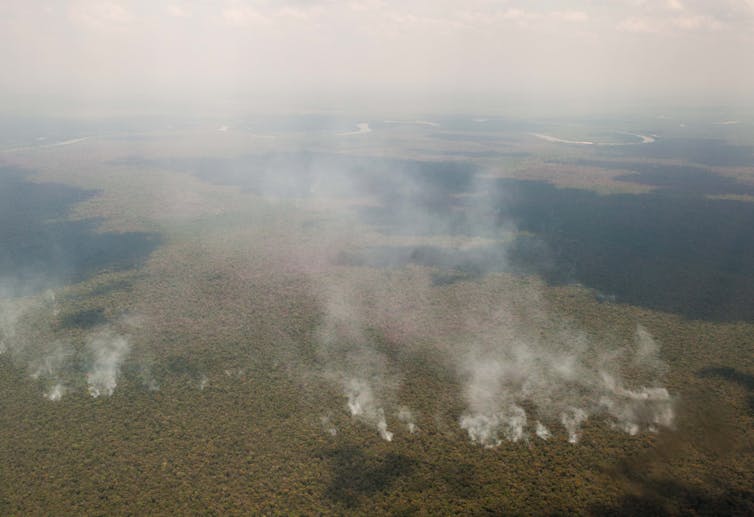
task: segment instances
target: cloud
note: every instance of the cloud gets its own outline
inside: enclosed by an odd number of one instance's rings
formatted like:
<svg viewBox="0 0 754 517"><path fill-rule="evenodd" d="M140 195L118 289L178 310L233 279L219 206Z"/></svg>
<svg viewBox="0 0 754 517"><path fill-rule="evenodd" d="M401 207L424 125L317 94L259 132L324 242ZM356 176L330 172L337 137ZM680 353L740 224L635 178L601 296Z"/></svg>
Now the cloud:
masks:
<svg viewBox="0 0 754 517"><path fill-rule="evenodd" d="M167 11L170 16L180 18L186 18L191 15L189 10L182 6L177 4L171 4L167 6Z"/></svg>
<svg viewBox="0 0 754 517"><path fill-rule="evenodd" d="M95 30L112 30L125 26L134 20L133 14L119 3L108 1L101 2L83 1L75 3L70 7L69 14L70 19L79 24Z"/></svg>
<svg viewBox="0 0 754 517"><path fill-rule="evenodd" d="M559 20L569 22L587 22L590 18L589 14L583 11L550 11L550 16Z"/></svg>
<svg viewBox="0 0 754 517"><path fill-rule="evenodd" d="M239 2L230 5L222 10L222 17L227 24L238 27L248 27L264 25L274 27L291 22L308 23L312 21L326 10L328 2L301 2L289 1L272 4L250 4ZM329 14L334 15L339 12L330 10Z"/></svg>
<svg viewBox="0 0 754 517"><path fill-rule="evenodd" d="M237 27L248 27L254 25L266 25L270 23L270 19L258 10L246 5L239 4L223 9L222 12L222 17L227 24Z"/></svg>
<svg viewBox="0 0 754 517"><path fill-rule="evenodd" d="M721 21L713 17L709 16L694 14L675 16L669 18L659 17L634 17L623 20L618 24L617 28L622 31L633 33L660 33L667 34L679 31L677 30L690 32L697 31L716 31L724 28L725 24Z"/></svg>
<svg viewBox="0 0 754 517"><path fill-rule="evenodd" d="M723 23L709 16L699 15L690 15L688 16L682 16L674 18L671 23L675 27L685 30L693 31L696 30L718 30L723 28Z"/></svg>
<svg viewBox="0 0 754 517"><path fill-rule="evenodd" d="M635 33L656 33L660 31L660 27L657 25L656 21L646 18L631 17L623 20L617 25L617 29L624 32Z"/></svg>
<svg viewBox="0 0 754 517"><path fill-rule="evenodd" d="M381 0L355 0L348 3L349 8L355 11L372 11L384 8L387 5L385 1Z"/></svg>
<svg viewBox="0 0 754 517"><path fill-rule="evenodd" d="M542 15L536 12L524 9L511 7L504 10L499 10L491 11L484 9L467 9L458 13L451 18L462 22L465 28L470 29L500 25L509 25L514 24L520 27L526 27L536 20L541 19Z"/></svg>

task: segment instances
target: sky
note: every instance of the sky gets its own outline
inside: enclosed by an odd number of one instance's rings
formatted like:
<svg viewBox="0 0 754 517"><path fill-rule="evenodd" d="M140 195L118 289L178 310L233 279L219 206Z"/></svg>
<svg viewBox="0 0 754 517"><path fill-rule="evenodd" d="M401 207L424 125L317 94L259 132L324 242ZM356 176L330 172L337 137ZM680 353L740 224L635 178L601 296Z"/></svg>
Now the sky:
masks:
<svg viewBox="0 0 754 517"><path fill-rule="evenodd" d="M250 110L277 107L308 107L417 103L430 109L454 106L493 107L516 102L577 105L642 102L700 105L754 104L754 0L191 0L3 0L0 5L0 111L77 107L189 106L241 106Z"/></svg>

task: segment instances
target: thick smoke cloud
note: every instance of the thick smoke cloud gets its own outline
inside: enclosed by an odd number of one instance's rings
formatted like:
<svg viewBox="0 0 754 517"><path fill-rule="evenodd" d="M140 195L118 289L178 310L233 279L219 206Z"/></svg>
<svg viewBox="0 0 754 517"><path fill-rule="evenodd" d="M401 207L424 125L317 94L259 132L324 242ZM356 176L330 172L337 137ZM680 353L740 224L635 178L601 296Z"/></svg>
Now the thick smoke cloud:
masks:
<svg viewBox="0 0 754 517"><path fill-rule="evenodd" d="M622 350L608 352L588 342L586 336L563 329L555 335L555 344L550 338L542 340L512 332L490 346L478 348L462 366L462 375L465 380L465 397L468 408L460 420L461 427L467 430L470 439L485 446L499 445L501 436L510 441L527 440L528 433L527 407L545 422L560 421L571 443L579 442L581 427L591 415L604 415L615 427L633 435L644 430L656 431L660 427L672 427L674 414L672 399L666 389L655 385L661 380L651 371L661 368L655 341L643 327L639 326L636 332L637 346L634 351ZM655 367L643 372L650 375L651 386L640 386L634 389L627 388L620 375L620 366L624 364L643 365L648 363ZM550 435L543 423L537 420L534 431L539 438L547 439ZM553 345L559 346L560 350L554 352Z"/></svg>
<svg viewBox="0 0 754 517"><path fill-rule="evenodd" d="M345 261L341 271L327 276L315 269L309 280L314 287L323 317L317 334L318 352L326 378L342 392L346 409L355 419L373 427L385 441L395 438L387 419L391 414L412 433L417 428L409 409L401 407L395 395L405 373L390 360L376 338L397 332L407 352L429 347L437 354L460 381L466 408L458 418L458 424L472 442L492 448L504 441L551 440L558 425L569 442L578 443L583 425L592 417L606 418L616 429L632 434L673 426L673 399L661 384L666 368L659 358L659 346L645 327L637 326L634 342L618 346L598 342L549 309L539 289L496 293L490 302L499 305L488 322L478 322L477 306L457 306L455 316L463 330L452 344L446 338L454 334L441 314L428 310L437 300L439 289L430 282L413 282L427 272L408 272L407 294L384 288L364 266L386 265L397 276L403 275L420 245L412 253L410 249L382 247L380 263ZM488 238L497 243L497 253L484 255L474 264L477 274L506 270L506 248L516 230L513 222L500 218L506 193L492 192L482 176L461 167L440 171L433 178L430 164L426 170L415 164L362 158L318 163L317 156L308 155L297 165L289 155L281 172L268 162L257 171L263 177L278 177L272 196L281 197L280 185L295 185L297 176L317 186L316 190L296 188L282 194L316 203L339 198L372 199L369 209L355 210L359 220L344 217L340 224L373 227L386 242L398 234L406 241L433 238L440 242L442 262L428 267L453 270L468 267L468 262L454 262L453 257L464 257L477 238ZM358 240L327 236L329 256L343 256ZM626 383L621 372L627 367L639 372L644 384ZM416 322L421 319L438 332L422 335Z"/></svg>

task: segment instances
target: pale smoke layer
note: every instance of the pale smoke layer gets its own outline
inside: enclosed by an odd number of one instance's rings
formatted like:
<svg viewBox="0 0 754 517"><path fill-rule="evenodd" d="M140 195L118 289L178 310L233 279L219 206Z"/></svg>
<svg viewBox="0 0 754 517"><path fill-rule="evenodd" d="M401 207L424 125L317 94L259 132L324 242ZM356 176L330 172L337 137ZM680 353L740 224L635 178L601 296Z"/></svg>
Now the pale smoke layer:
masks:
<svg viewBox="0 0 754 517"><path fill-rule="evenodd" d="M376 428L381 438L387 441L392 441L393 435L388 429L382 400L391 383L385 369L385 357L371 346L371 341L364 331L366 327L362 311L359 306L359 290L350 281L344 282L340 279L333 279L322 286L323 304L325 308L324 320L318 331L318 352L327 369L324 376L340 384L347 399L347 407L353 417Z"/></svg>
<svg viewBox="0 0 754 517"><path fill-rule="evenodd" d="M537 421L536 424L536 428L535 432L536 436L543 440L547 440L551 437L551 433L541 422Z"/></svg>
<svg viewBox="0 0 754 517"><path fill-rule="evenodd" d="M48 289L45 293L44 297L47 305L51 308L53 317L59 316L60 310L55 293L52 289Z"/></svg>
<svg viewBox="0 0 754 517"><path fill-rule="evenodd" d="M672 427L674 418L673 401L667 390L658 385L666 366L658 357L659 348L647 330L638 325L632 350L624 350L601 355L590 349L584 335L561 332L558 337L565 343L558 352L551 343L538 341L531 336L519 335L513 328L499 346L477 349L461 368L465 379L465 393L468 409L461 417L460 424L472 441L486 447L498 446L503 438L514 442L527 438L527 416L521 405L533 406L537 414L551 421L558 418L570 443L577 443L581 435L581 428L591 414L602 415L616 428L633 435L643 430L655 431L662 427ZM641 386L632 389L625 387L619 373L620 364L628 364L641 373L652 386ZM535 434L546 441L551 433L541 422L536 421ZM624 357L631 351L631 358Z"/></svg>
<svg viewBox="0 0 754 517"><path fill-rule="evenodd" d="M63 396L67 390L65 386L61 383L57 383L44 393L45 398L51 401L59 401Z"/></svg>
<svg viewBox="0 0 754 517"><path fill-rule="evenodd" d="M502 442L498 437L499 430L502 424L502 418L497 414L492 414L466 414L461 417L459 422L462 429L466 430L470 439L474 442L489 448L496 447Z"/></svg>
<svg viewBox="0 0 754 517"><path fill-rule="evenodd" d="M667 366L659 357L659 346L647 329L643 326L639 324L637 326L634 338L635 344L635 352L632 359L632 364L639 369L656 378L663 376L667 370Z"/></svg>
<svg viewBox="0 0 754 517"><path fill-rule="evenodd" d="M637 390L629 390L615 384L614 378L606 377L606 384L612 387L613 397L606 396L602 398L601 403L614 420L613 425L618 428L632 435L636 435L645 427L651 431L656 431L660 427L673 427L674 414L671 397L665 388L649 388L643 387Z"/></svg>
<svg viewBox="0 0 754 517"><path fill-rule="evenodd" d="M408 407L402 406L399 410L398 415L398 419L403 423L404 423L408 431L412 434L417 431L417 427L415 422L415 418L412 411Z"/></svg>
<svg viewBox="0 0 754 517"><path fill-rule="evenodd" d="M43 379L47 380L51 384L44 393L45 398L52 401L59 401L68 390L60 378L60 376L65 367L65 362L73 355L73 351L70 345L57 341L51 344L49 352L45 356L38 360L32 360L30 364L30 377L35 380Z"/></svg>
<svg viewBox="0 0 754 517"><path fill-rule="evenodd" d="M320 423L322 428L326 433L333 437L337 435L337 428L332 424L329 416L320 416Z"/></svg>
<svg viewBox="0 0 754 517"><path fill-rule="evenodd" d="M666 366L659 358L659 347L647 330L638 325L632 342L621 348L590 339L567 322L560 322L549 313L538 291L534 289L527 294L517 293L513 301L503 298L485 319L477 321L473 313L459 315L473 336L470 345L446 350L446 359L459 375L467 405L458 422L472 441L486 447L494 447L506 439L513 442L526 441L531 433L547 440L559 425L569 443L580 440L582 425L592 416L608 420L614 428L633 434L644 430L653 431L673 425L673 400L661 383ZM373 325L366 316L387 315L377 323L377 328L389 328L391 322L403 322L401 312L390 309L394 304L403 305L395 296L389 297L373 286L359 284L362 280L356 277L336 280L326 287L325 318L319 330L319 352L332 377L343 389L352 415L377 429L384 440L393 438L385 420L385 398L390 386L386 357L372 345L369 334L362 330ZM629 385L623 381L620 368L629 368L635 381ZM418 295L410 299L412 304L431 300L430 296ZM398 417L411 430L407 415ZM380 305L384 298L389 301L387 310Z"/></svg>
<svg viewBox="0 0 754 517"><path fill-rule="evenodd" d="M560 419L568 435L568 442L574 444L579 441L581 433L581 425L587 420L588 416L586 412L579 408L569 408L569 409L560 414Z"/></svg>
<svg viewBox="0 0 754 517"><path fill-rule="evenodd" d="M199 380L198 385L198 386L201 392L202 391L209 386L209 378L204 374L202 374Z"/></svg>
<svg viewBox="0 0 754 517"><path fill-rule="evenodd" d="M339 250L372 245L373 236L359 236L347 219L336 224L332 232L322 231L313 243L305 240L298 251L287 255L291 265L308 277L322 314L315 341L323 376L342 389L352 416L375 427L384 439L391 440L383 408L392 408L392 382L401 376L401 366L377 341L386 338L410 346L426 346L459 376L467 405L458 422L473 441L492 448L503 440L524 441L531 432L544 439L552 433L576 442L587 417L598 416L629 432L672 424L672 403L659 390L662 370L655 343L644 329L638 328L632 354L609 352L609 346L594 342L547 310L537 283L515 284L513 293L491 292L488 303L477 305L470 296L459 306L429 282L412 281L424 273L406 273L407 285L388 285L394 274L376 275L370 267L351 266L329 269ZM490 183L477 179L462 192L476 201L462 206L452 215L436 214L427 195L428 184L410 171L394 170L390 163L390 173L381 178L397 196L388 206L392 212L390 219L404 236L487 235L511 234L515 229L499 219L500 209L497 197L486 195ZM311 195L323 199L376 197L370 188L328 163L320 166L301 162L301 167L318 179ZM641 382L629 386L623 382L620 369L625 366L642 371ZM483 263L481 270L498 271L505 261L505 250ZM281 185L297 186L296 175L269 173ZM295 193L295 189L272 188L270 193L288 192ZM448 343L448 336L460 336L457 343ZM441 312L432 312L435 300ZM444 307L455 307L446 314Z"/></svg>
<svg viewBox="0 0 754 517"><path fill-rule="evenodd" d="M345 136L358 135L363 134L370 133L372 130L367 122L363 122L356 125L357 129L358 130L338 133L339 136Z"/></svg>
<svg viewBox="0 0 754 517"><path fill-rule="evenodd" d="M0 300L0 354L6 353L10 350L16 336L16 327L20 314L20 310L8 303Z"/></svg>
<svg viewBox="0 0 754 517"><path fill-rule="evenodd" d="M62 377L66 369L66 364L73 355L74 350L70 343L54 339L50 335L51 324L60 313L54 292L50 290L35 298L13 298L14 288L0 288L0 354L8 353L14 362L28 370L30 378L45 385L43 394L48 400L57 401L68 391ZM12 294L9 299L1 299L7 290Z"/></svg>
<svg viewBox="0 0 754 517"><path fill-rule="evenodd" d="M646 376L655 385L651 387L643 386L631 390L624 386L620 378L607 372L601 372L602 381L608 393L599 400L603 408L612 418L614 426L632 435L636 434L645 429L654 432L660 427L672 428L674 419L673 400L666 388L656 385L666 372L667 365L659 359L659 346L648 331L641 325L637 325L634 341L635 349L631 365Z"/></svg>
<svg viewBox="0 0 754 517"><path fill-rule="evenodd" d="M43 396L49 400L58 402L77 382L73 378L77 371L72 364L79 353L73 343L55 337L60 309L54 292L50 290L37 297L0 299L0 353L8 353L13 361L22 368L27 370L30 378L43 384ZM85 337L87 359L91 365L85 376L91 397L110 396L116 388L121 365L131 349L127 339L113 331L110 326L104 326ZM152 374L148 364L141 364L141 374L144 385L151 390L158 390L159 386ZM120 322L121 327L133 327L139 324L139 318L125 316ZM0 288L0 295L5 291Z"/></svg>
<svg viewBox="0 0 754 517"><path fill-rule="evenodd" d="M108 396L112 395L116 387L121 365L128 353L130 348L127 339L108 330L104 330L99 333L88 338L87 347L94 358L87 376L88 389L91 397Z"/></svg>
<svg viewBox="0 0 754 517"><path fill-rule="evenodd" d="M500 435L511 441L519 441L525 437L526 414L522 408L518 407L508 395L503 384L506 366L497 361L486 358L472 361L466 366L470 373L470 378L466 385L466 398L471 410L460 417L460 427L466 430L471 440L486 447L493 447L501 444Z"/></svg>
<svg viewBox="0 0 754 517"><path fill-rule="evenodd" d="M527 438L525 430L527 419L525 411L516 405L511 405L504 411L490 413L464 414L460 419L460 427L467 431L470 439L474 442L489 448L498 446L501 442L500 436L514 443Z"/></svg>
<svg viewBox="0 0 754 517"><path fill-rule="evenodd" d="M353 378L346 382L345 389L348 401L347 404L351 415L371 424L376 426L381 438L387 441L392 441L393 437L393 433L388 430L384 411L382 407L378 407L372 389L367 382L361 379Z"/></svg>
<svg viewBox="0 0 754 517"><path fill-rule="evenodd" d="M160 391L160 386L156 379L152 376L150 371L143 372L142 380L145 387L150 391Z"/></svg>

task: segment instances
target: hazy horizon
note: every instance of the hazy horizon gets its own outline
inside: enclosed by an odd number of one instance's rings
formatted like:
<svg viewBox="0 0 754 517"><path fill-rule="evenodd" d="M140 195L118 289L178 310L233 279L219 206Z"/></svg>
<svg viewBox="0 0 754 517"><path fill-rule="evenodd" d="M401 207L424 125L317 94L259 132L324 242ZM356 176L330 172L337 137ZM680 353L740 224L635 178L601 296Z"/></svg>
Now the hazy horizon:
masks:
<svg viewBox="0 0 754 517"><path fill-rule="evenodd" d="M674 0L651 2L641 0L540 2L474 0L469 2L354 0L346 3L327 0L231 0L217 3L164 1L100 2L85 0L57 2L11 0L0 5L0 57L8 72L0 80L0 112L100 115L135 113L341 111L372 109L399 112L454 112L586 113L688 106L753 106L754 72L749 64L754 41L754 1Z"/></svg>

